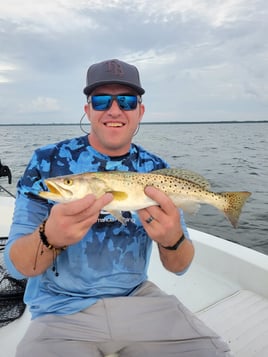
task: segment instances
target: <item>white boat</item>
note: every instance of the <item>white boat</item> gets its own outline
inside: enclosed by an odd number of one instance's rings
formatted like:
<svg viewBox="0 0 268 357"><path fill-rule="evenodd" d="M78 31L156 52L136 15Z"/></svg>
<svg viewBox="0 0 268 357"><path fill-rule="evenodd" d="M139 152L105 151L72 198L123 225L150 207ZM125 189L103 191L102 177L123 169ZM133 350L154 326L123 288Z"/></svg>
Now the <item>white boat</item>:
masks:
<svg viewBox="0 0 268 357"><path fill-rule="evenodd" d="M176 295L186 306L194 312L229 343L235 357L268 357L268 256L248 248L196 230L188 229L196 249L196 254L192 265L186 274L178 277L164 270L158 258L157 249L154 249L149 270L149 278L168 293ZM0 341L1 355L5 357L14 357L16 346L23 335L30 320L30 313L26 310L22 317L0 329ZM0 196L0 237L7 237L12 217L14 198Z"/></svg>

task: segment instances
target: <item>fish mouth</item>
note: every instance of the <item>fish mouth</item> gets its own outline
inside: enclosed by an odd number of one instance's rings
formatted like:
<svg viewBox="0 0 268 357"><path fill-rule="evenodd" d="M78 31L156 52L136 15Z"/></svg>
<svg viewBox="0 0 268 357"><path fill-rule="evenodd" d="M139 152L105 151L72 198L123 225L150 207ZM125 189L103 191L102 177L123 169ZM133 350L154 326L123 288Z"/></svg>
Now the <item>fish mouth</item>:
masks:
<svg viewBox="0 0 268 357"><path fill-rule="evenodd" d="M48 188L49 192L50 192L56 195L61 195L61 191L59 186L57 184L46 181L45 180L46 185Z"/></svg>
<svg viewBox="0 0 268 357"><path fill-rule="evenodd" d="M48 181L50 180L45 180L45 183L49 191L44 191L42 194L43 198L45 196L50 196L54 198L52 199L63 199L67 201L67 200L71 199L73 195L72 191L65 188L63 188L58 184L54 182Z"/></svg>

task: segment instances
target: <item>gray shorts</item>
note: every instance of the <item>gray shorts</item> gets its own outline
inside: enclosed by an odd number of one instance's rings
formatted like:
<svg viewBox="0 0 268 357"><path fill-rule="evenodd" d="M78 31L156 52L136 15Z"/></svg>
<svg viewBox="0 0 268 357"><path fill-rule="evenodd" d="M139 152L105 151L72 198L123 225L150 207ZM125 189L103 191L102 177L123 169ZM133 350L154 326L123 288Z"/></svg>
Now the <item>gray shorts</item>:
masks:
<svg viewBox="0 0 268 357"><path fill-rule="evenodd" d="M132 296L102 299L90 307L80 312L70 315L48 315L32 320L24 337L18 346L16 357L36 356L41 357L100 357L117 352L120 357L166 357L170 356L201 357L231 356L228 345L217 335L180 303L175 296L167 295L151 282L145 282L136 290Z"/></svg>

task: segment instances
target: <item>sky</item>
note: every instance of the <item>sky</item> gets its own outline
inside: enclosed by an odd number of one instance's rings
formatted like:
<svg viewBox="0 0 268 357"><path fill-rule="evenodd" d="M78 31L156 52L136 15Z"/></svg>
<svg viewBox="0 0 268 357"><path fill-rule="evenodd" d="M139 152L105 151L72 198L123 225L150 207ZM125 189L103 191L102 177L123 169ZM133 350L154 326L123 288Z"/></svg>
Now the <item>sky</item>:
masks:
<svg viewBox="0 0 268 357"><path fill-rule="evenodd" d="M143 122L176 122L268 120L268 0L84 0L48 0L44 2L33 0L0 0L0 124L47 123L78 123L84 111L85 97L83 93L86 77L86 71L91 64L108 59L117 58L137 66L140 73L142 84L146 91L143 99L146 109Z"/></svg>

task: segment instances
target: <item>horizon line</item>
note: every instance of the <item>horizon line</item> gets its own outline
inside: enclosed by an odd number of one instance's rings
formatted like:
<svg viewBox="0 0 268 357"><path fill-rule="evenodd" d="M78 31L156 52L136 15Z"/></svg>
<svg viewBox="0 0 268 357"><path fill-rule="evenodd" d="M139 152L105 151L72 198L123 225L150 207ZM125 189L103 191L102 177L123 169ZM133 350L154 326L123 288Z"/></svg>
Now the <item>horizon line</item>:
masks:
<svg viewBox="0 0 268 357"><path fill-rule="evenodd" d="M251 123L268 123L268 120L232 120L228 121L187 121L189 122L183 121L164 121L166 122L159 121L145 122L141 122L140 125L166 125L173 124L171 125L184 124L230 124ZM0 123L0 126L65 126L69 125L78 126L81 124L79 123L67 123L69 122L62 123L58 122L44 123L38 123L32 122L34 123ZM90 124L86 124L89 125L90 127Z"/></svg>

